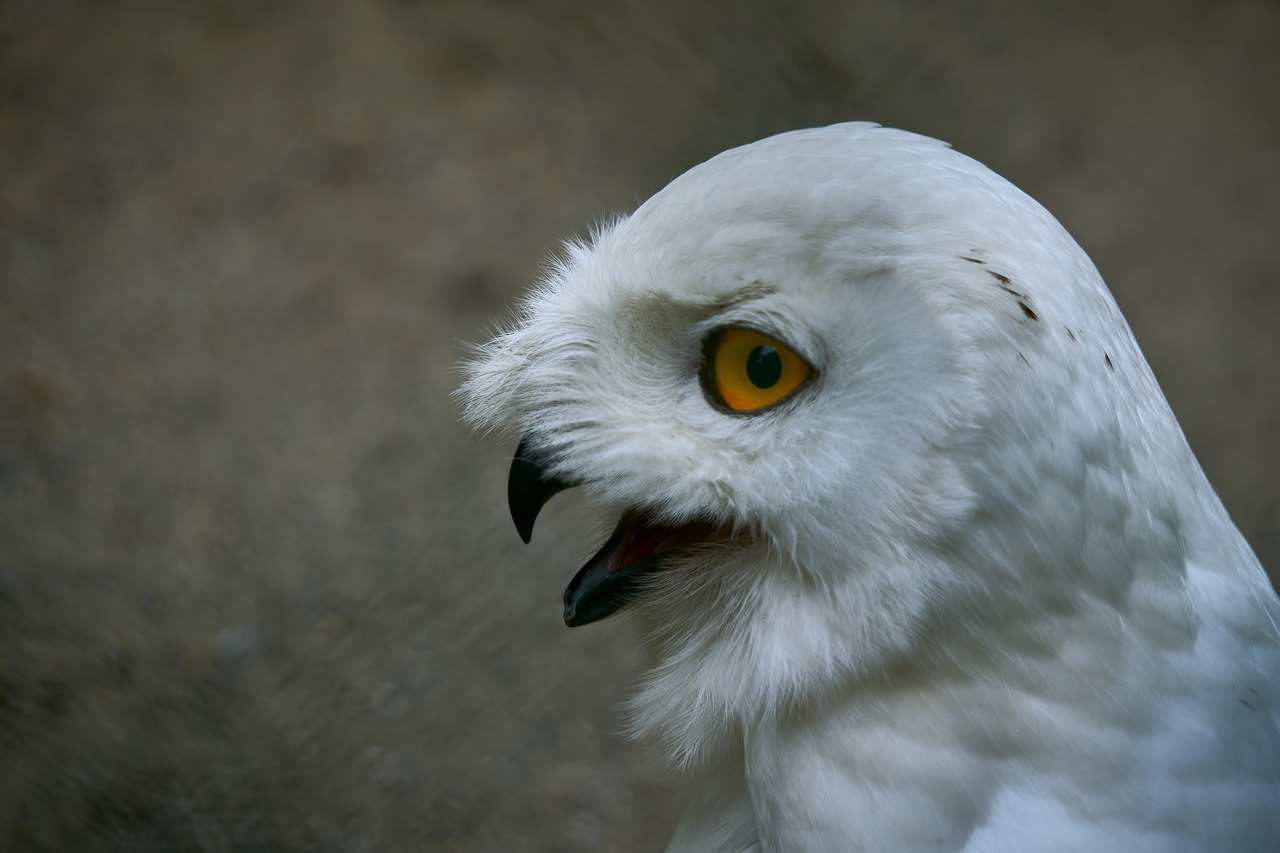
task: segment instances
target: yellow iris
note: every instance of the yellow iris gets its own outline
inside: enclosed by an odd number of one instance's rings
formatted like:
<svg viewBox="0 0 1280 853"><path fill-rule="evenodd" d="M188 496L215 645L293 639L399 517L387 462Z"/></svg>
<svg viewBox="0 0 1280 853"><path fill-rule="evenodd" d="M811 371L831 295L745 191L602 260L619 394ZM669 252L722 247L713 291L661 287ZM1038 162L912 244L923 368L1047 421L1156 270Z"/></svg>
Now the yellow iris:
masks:
<svg viewBox="0 0 1280 853"><path fill-rule="evenodd" d="M768 407L783 400L804 383L812 373L812 368L786 345L756 331L744 328L727 328L713 334L707 343L704 381L712 397L728 409L739 412L754 412Z"/></svg>

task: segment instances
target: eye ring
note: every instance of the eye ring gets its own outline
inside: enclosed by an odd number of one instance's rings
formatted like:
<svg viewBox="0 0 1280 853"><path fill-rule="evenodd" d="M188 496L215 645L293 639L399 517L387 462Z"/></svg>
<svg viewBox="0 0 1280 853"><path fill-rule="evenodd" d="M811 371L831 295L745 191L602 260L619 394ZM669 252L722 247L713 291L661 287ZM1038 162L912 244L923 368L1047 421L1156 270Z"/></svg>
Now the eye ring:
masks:
<svg viewBox="0 0 1280 853"><path fill-rule="evenodd" d="M715 330L706 337L703 344L701 379L704 391L712 403L723 412L734 414L753 414L767 410L785 401L810 380L815 372L811 365L786 344L767 334L748 327L729 326Z"/></svg>

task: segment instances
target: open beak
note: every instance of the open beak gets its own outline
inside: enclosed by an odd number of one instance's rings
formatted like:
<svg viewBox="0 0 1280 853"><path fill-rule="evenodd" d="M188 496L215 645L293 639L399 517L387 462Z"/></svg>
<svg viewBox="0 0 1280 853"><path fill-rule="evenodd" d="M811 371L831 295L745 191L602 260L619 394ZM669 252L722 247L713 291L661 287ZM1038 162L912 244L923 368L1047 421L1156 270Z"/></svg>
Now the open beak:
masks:
<svg viewBox="0 0 1280 853"><path fill-rule="evenodd" d="M564 620L570 628L589 624L611 615L644 593L646 575L661 569L663 556L676 550L715 541L728 535L727 528L703 519L675 525L661 523L643 511L627 510L610 537L573 578L564 593ZM576 484L548 474L525 438L518 447L509 473L508 502L517 531L526 544L530 541L534 524L540 510L552 496Z"/></svg>

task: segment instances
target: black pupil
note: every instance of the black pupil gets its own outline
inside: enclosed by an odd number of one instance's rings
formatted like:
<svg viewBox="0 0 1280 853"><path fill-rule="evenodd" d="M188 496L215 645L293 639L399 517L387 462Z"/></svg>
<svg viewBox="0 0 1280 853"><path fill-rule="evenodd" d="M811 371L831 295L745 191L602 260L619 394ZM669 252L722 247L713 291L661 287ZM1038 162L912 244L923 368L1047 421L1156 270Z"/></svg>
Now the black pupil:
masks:
<svg viewBox="0 0 1280 853"><path fill-rule="evenodd" d="M749 380L757 387L763 389L769 388L776 384L781 377L783 365L781 357L774 347L766 345L760 345L751 350L747 357L746 370Z"/></svg>

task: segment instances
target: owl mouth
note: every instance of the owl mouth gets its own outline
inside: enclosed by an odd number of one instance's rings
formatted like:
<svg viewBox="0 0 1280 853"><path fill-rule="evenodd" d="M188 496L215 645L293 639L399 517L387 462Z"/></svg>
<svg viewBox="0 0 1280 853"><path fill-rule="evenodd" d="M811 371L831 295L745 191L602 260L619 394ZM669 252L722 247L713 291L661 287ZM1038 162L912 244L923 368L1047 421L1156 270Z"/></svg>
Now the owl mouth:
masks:
<svg viewBox="0 0 1280 853"><path fill-rule="evenodd" d="M646 576L664 567L665 557L690 547L713 542L727 535L726 529L712 522L699 520L679 525L662 524L635 510L628 510L622 517L609 539L573 578L564 593L564 621L570 627L586 625L609 616L641 596L646 590Z"/></svg>
<svg viewBox="0 0 1280 853"><path fill-rule="evenodd" d="M608 540L574 577L564 592L564 620L570 628L588 624L610 616L645 593L647 576L668 564L664 558L693 546L714 542L729 535L728 527L706 520L695 520L680 524L664 524L645 511L631 509L626 511ZM508 479L508 501L513 521L523 541L529 543L536 518L544 504L556 494L577 484L550 474L527 440L522 441L514 456Z"/></svg>

